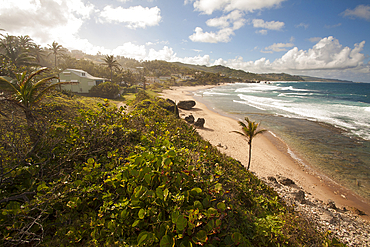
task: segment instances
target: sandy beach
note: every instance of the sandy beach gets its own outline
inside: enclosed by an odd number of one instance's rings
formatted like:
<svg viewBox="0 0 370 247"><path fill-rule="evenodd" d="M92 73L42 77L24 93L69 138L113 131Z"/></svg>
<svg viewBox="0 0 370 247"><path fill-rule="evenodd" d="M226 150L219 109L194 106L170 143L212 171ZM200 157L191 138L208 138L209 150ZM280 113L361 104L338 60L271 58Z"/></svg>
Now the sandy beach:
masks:
<svg viewBox="0 0 370 247"><path fill-rule="evenodd" d="M289 178L305 191L306 196L326 203L330 200L334 201L336 207L349 209L356 208L366 213L362 218L370 221L370 206L369 202L357 196L348 190L326 177L320 174L309 167L309 161L303 161L308 166L303 166L299 160L292 158L288 151L288 146L276 136L272 133L267 131L263 134L258 136L253 139L252 148L252 158L250 170L256 174L259 178L266 178L270 176L278 178L279 176ZM248 145L246 139L242 136L231 131L240 131L241 127L235 119L224 116L217 113L200 102L196 101L191 92L211 86L197 86L193 87L175 87L168 90L164 90L161 97L170 99L177 102L184 100L195 100L196 104L194 108L190 110L180 110L180 116L183 118L191 114L196 118L205 118L205 127L196 129L202 137L216 147L222 152L240 161L246 168L248 159ZM289 149L294 151L294 147L289 147Z"/></svg>

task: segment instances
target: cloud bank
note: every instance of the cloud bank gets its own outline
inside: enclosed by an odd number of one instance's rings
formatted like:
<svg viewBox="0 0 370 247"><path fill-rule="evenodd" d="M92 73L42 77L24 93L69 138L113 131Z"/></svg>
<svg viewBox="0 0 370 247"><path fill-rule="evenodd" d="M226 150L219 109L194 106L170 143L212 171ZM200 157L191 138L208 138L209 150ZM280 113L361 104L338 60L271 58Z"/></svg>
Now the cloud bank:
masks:
<svg viewBox="0 0 370 247"><path fill-rule="evenodd" d="M226 61L221 58L215 61L215 64L228 66L237 69L259 73L264 72L285 72L296 73L304 71L316 70L320 71L337 70L343 70L355 68L362 69L369 66L364 64L365 55L361 53L365 44L365 41L354 45L354 48L344 47L340 44L338 40L331 36L322 39L309 50L299 50L296 46L288 51L281 57L272 62L265 58L254 61L244 61L242 57L226 60ZM275 44L270 47L271 50L276 49L284 49L281 47L288 47L292 45L288 43L289 44Z"/></svg>
<svg viewBox="0 0 370 247"><path fill-rule="evenodd" d="M185 0L185 4L193 2L194 9L203 13L210 15L215 11L220 10L226 12L230 12L234 10L238 10L248 12L252 12L266 8L278 7L281 3L286 0L243 0L245 1L239 0Z"/></svg>
<svg viewBox="0 0 370 247"><path fill-rule="evenodd" d="M144 28L148 26L154 26L158 25L161 20L160 9L157 7L149 8L147 7L145 8L141 6L134 6L126 9L121 7L114 8L108 5L103 10L100 14L100 18L99 19L101 23L125 23L127 27L133 29L140 28Z"/></svg>
<svg viewBox="0 0 370 247"><path fill-rule="evenodd" d="M223 42L227 43L231 41L231 36L235 35L234 31L239 29L244 26L247 21L244 17L245 13L252 12L256 10L261 10L267 8L278 7L284 0L247 0L243 1L237 0L185 0L184 3L187 4L193 2L194 9L204 14L211 15L214 11L221 10L225 13L229 13L230 14L225 14L220 17L207 20L206 25L210 27L214 27L220 29L216 32L209 32L205 31L200 27L196 27L193 34L189 36L189 39L194 42L214 43ZM258 30L255 32L266 36L268 30L280 30L285 26L284 22L276 21L265 22L263 19L255 19L252 21L254 28L263 28L262 30Z"/></svg>

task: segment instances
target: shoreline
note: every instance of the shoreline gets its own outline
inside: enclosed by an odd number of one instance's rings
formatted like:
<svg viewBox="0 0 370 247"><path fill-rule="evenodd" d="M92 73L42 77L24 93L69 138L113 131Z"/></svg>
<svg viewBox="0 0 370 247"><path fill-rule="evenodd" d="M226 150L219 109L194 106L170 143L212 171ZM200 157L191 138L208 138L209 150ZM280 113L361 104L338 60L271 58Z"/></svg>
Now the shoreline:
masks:
<svg viewBox="0 0 370 247"><path fill-rule="evenodd" d="M314 201L324 204L331 202L335 202L335 207L343 211L358 209L366 214L359 216L370 223L370 202L342 186L337 183L325 175L318 172L311 167L307 161L296 155L294 151L294 147L290 147L277 136L269 131L264 134L255 137L252 146L252 159L250 171L255 173L261 179L268 182L269 177L279 178L280 177L285 177L290 179L305 192L307 198ZM245 166L247 165L248 152L247 147L248 145L245 138L231 131L240 131L240 127L237 120L226 114L219 113L195 98L192 92L202 89L217 87L214 85L207 86L198 86L174 87L169 90L164 90L161 94L161 98L168 98L176 102L183 100L196 100L196 106L190 110L180 110L180 116L183 117L191 114L196 118L205 118L205 123L204 128L197 128L198 133L206 140L221 151L229 156L238 160Z"/></svg>

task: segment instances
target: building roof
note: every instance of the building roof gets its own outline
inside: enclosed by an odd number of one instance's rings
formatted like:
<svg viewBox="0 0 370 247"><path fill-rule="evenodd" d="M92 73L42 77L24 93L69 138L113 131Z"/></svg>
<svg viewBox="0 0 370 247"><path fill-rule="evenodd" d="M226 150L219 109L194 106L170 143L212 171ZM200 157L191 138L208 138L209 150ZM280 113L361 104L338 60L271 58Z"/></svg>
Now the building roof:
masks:
<svg viewBox="0 0 370 247"><path fill-rule="evenodd" d="M98 80L108 80L105 78L95 77L91 75L85 71L77 69L67 69L62 72L68 71L72 72L79 76L81 76L81 73L85 73L85 76L83 77L89 78L87 79Z"/></svg>

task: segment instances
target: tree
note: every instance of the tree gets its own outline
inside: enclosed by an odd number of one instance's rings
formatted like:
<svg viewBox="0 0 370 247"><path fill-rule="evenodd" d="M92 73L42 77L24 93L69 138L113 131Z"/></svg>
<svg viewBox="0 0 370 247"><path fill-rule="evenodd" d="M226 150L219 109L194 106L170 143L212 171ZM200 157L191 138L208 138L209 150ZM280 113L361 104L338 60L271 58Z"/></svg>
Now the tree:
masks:
<svg viewBox="0 0 370 247"><path fill-rule="evenodd" d="M103 65L105 65L110 69L111 75L111 82L113 78L113 68L119 68L120 64L115 60L113 55L106 55L104 59L105 64Z"/></svg>
<svg viewBox="0 0 370 247"><path fill-rule="evenodd" d="M10 84L11 88L14 93L12 101L14 102L23 109L29 127L32 128L34 127L35 119L33 115L32 108L40 102L47 92L59 85L70 83L68 82L60 82L51 84L51 80L58 77L53 76L40 79L41 80L36 80L36 77L49 69L45 67L28 74L25 72L16 75L16 79L10 81L0 76L0 82L4 82Z"/></svg>
<svg viewBox="0 0 370 247"><path fill-rule="evenodd" d="M266 131L266 129L263 129L257 130L260 124L253 121L250 121L248 117L245 117L245 119L248 125L241 121L237 122L242 126L242 132L234 131L232 131L246 137L248 141L249 149L249 157L247 170L249 170L251 161L251 155L252 141L255 136L262 133Z"/></svg>
<svg viewBox="0 0 370 247"><path fill-rule="evenodd" d="M108 81L92 87L89 92L92 96L107 98L115 98L120 92L120 87L116 84Z"/></svg>
<svg viewBox="0 0 370 247"><path fill-rule="evenodd" d="M0 41L0 48L1 56L6 59L10 61L18 68L24 66L32 65L36 65L35 58L31 52L35 45L32 40L29 36L15 36L6 34L8 35L0 35L3 37Z"/></svg>
<svg viewBox="0 0 370 247"><path fill-rule="evenodd" d="M57 57L60 52L60 51L63 47L63 46L58 44L58 43L54 41L51 46L50 44L49 47L51 48L49 48L52 52L53 55L54 53L55 61L55 69L57 66Z"/></svg>

